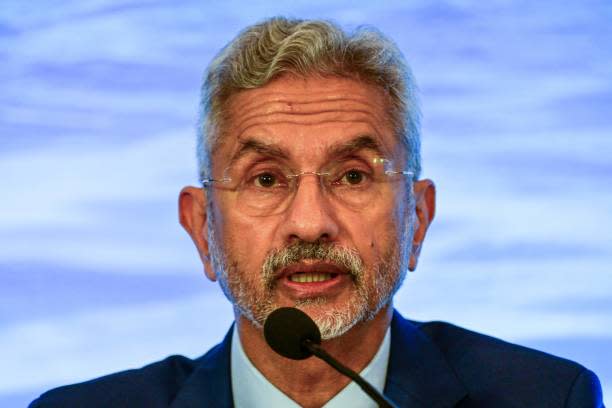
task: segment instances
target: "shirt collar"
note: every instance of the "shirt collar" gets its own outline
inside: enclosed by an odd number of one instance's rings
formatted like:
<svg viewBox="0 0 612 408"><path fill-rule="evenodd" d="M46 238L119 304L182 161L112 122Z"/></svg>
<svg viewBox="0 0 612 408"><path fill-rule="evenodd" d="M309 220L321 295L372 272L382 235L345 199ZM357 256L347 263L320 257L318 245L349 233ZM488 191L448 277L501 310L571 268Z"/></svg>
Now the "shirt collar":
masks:
<svg viewBox="0 0 612 408"><path fill-rule="evenodd" d="M278 408L299 407L299 405L288 397L273 384L269 382L251 362L243 350L238 333L234 324L231 349L231 378L234 403L237 408L246 408L260 406L265 400L265 406L272 408ZM390 351L390 327L374 357L370 362L359 374L374 387L382 393L385 384ZM351 382L323 406L326 408L333 408L350 406L354 408L376 407L377 406L355 383Z"/></svg>

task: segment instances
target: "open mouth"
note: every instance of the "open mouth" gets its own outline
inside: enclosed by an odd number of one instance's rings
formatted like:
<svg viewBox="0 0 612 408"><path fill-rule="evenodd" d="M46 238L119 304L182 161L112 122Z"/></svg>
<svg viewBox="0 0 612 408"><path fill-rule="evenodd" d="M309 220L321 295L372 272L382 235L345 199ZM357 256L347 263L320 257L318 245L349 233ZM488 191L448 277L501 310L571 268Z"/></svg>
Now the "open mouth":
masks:
<svg viewBox="0 0 612 408"><path fill-rule="evenodd" d="M347 269L336 263L328 261L314 260L307 259L291 264L280 270L277 276L279 291L288 297L293 300L325 296L330 298L341 293L352 285L352 276Z"/></svg>
<svg viewBox="0 0 612 408"><path fill-rule="evenodd" d="M326 283L330 284L336 281L343 276L350 276L349 272L340 266L331 262L315 260L304 260L290 265L283 269L277 278L286 280L287 283L300 284L319 284Z"/></svg>
<svg viewBox="0 0 612 408"><path fill-rule="evenodd" d="M298 272L288 276L288 279L293 282L300 283L314 283L327 281L333 279L338 275L335 273L331 273L309 272Z"/></svg>

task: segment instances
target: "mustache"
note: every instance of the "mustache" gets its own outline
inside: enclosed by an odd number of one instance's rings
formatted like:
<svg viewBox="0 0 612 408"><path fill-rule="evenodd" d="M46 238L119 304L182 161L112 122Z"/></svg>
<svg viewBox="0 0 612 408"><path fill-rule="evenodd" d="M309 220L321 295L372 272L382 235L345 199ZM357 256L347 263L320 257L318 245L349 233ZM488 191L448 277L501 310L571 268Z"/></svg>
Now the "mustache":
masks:
<svg viewBox="0 0 612 408"><path fill-rule="evenodd" d="M267 255L262 268L264 282L269 286L272 285L278 272L284 268L304 260L317 260L329 262L347 270L352 277L359 280L363 275L364 263L358 251L331 243L320 241L309 242L303 241L298 241L284 248L273 250Z"/></svg>

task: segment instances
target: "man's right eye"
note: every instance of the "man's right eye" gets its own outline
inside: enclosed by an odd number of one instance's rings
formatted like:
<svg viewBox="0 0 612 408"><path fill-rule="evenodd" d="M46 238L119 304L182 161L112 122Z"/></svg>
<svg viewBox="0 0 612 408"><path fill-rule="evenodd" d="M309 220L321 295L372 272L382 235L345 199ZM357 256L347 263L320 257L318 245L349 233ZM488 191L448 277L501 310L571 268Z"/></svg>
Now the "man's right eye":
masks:
<svg viewBox="0 0 612 408"><path fill-rule="evenodd" d="M265 172L260 174L255 177L254 182L257 187L261 187L268 188L275 186L277 183L277 177L273 174L269 172Z"/></svg>

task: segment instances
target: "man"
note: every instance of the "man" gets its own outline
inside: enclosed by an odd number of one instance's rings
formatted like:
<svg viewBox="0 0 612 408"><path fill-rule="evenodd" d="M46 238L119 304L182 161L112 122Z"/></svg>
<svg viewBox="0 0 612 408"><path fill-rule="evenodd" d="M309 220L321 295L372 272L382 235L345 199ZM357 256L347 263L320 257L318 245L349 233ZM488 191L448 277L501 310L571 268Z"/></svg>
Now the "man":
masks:
<svg viewBox="0 0 612 408"><path fill-rule="evenodd" d="M266 343L261 329L268 315L278 307L293 306L305 311L320 327L325 351L362 375L400 407L602 407L598 377L580 365L439 322L421 323L407 321L392 309L392 299L407 271L415 269L425 235L435 212L435 186L430 180L420 179L419 116L411 75L395 45L374 30L360 30L350 36L329 22L275 19L247 28L221 52L210 65L203 88L198 150L202 188L186 187L180 194L180 222L196 244L207 278L218 282L235 309L235 323L223 342L195 361L177 355L149 366L50 391L34 402L32 407L117 407L296 406L313 407L374 406L371 400L349 380L318 359L290 360L276 354Z"/></svg>

